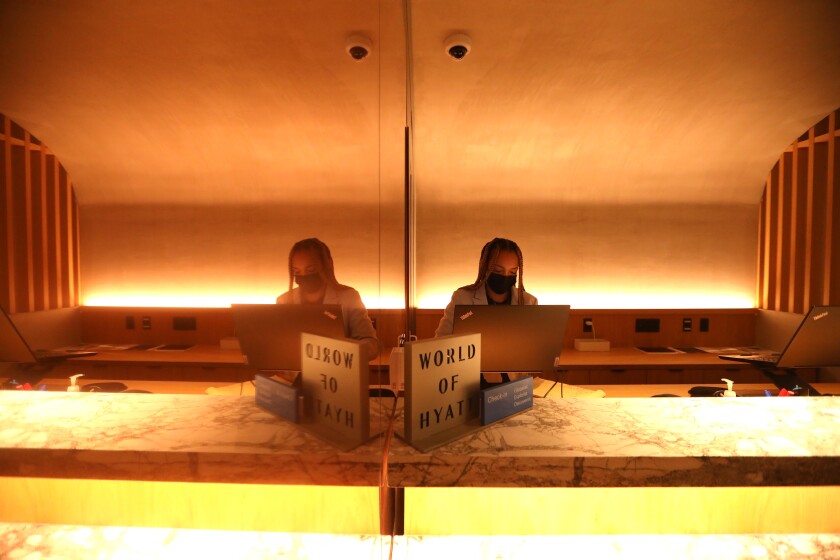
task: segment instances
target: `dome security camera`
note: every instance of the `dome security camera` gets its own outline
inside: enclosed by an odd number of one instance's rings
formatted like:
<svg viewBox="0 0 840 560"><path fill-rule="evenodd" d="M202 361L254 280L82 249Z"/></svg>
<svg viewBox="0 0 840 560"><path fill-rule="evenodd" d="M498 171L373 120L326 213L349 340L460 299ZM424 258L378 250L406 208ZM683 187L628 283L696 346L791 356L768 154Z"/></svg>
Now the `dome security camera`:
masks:
<svg viewBox="0 0 840 560"><path fill-rule="evenodd" d="M365 59L370 53L372 49L372 43L366 36L356 34L348 37L346 44L346 51L352 59L359 62Z"/></svg>
<svg viewBox="0 0 840 560"><path fill-rule="evenodd" d="M471 40L466 34L455 34L448 37L444 42L444 48L446 53L455 60L462 60L471 50Z"/></svg>

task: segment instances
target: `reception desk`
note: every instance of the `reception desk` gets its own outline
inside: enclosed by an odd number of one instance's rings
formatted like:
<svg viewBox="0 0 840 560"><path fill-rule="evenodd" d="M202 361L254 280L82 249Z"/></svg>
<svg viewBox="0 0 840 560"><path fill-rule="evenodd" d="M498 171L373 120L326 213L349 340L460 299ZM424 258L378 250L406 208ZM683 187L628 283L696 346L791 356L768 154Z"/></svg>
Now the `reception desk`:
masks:
<svg viewBox="0 0 840 560"><path fill-rule="evenodd" d="M606 384L718 383L721 377L728 377L739 383L759 383L765 380L759 370L747 364L721 360L715 353L646 353L635 347L619 347L603 352L584 352L567 348L561 352L556 369L556 377L568 383L579 385ZM98 355L71 360L53 366L43 374L53 378L82 373L89 379L102 379L182 381L240 382L253 379L255 371L247 365L241 351L234 349L224 349L211 345L196 345L184 350L127 350L92 345L90 349L96 351ZM384 353L369 363L372 383L383 384L388 382L389 351ZM808 381L819 381L815 370L803 370L801 376Z"/></svg>
<svg viewBox="0 0 840 560"><path fill-rule="evenodd" d="M534 408L425 454L397 441L389 449L388 482L404 489L406 534L517 534L768 533L840 532L835 504L840 503L840 445L836 436L840 428L840 400L833 398L794 398L682 399L536 399Z"/></svg>
<svg viewBox="0 0 840 560"><path fill-rule="evenodd" d="M252 397L188 395L84 394L0 391L0 521L8 522L377 534L380 529L379 486L402 489L406 535L577 534L831 533L840 531L836 513L840 475L840 401L834 398L652 399L537 399L534 408L425 454L395 438L379 437L346 454L256 407ZM376 424L386 428L390 399L383 399Z"/></svg>
<svg viewBox="0 0 840 560"><path fill-rule="evenodd" d="M163 527L377 534L379 530L379 490L384 438L378 437L347 454L257 407L253 397L230 396L75 393L55 393L35 391L0 391L0 521ZM386 428L390 407L381 414L372 414L374 427Z"/></svg>

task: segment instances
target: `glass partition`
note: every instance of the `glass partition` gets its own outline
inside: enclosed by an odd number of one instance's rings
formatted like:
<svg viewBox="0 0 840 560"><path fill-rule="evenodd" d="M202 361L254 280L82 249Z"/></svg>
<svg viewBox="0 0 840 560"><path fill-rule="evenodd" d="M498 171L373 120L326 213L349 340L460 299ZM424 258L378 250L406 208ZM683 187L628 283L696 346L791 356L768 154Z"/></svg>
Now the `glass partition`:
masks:
<svg viewBox="0 0 840 560"><path fill-rule="evenodd" d="M405 97L405 49L402 4L372 0L349 3L319 0L302 3L153 2L91 6L83 3L52 6L25 4L3 6L1 101L4 114L37 135L15 144L14 154L42 139L68 171L78 204L79 302L94 324L89 343L152 345L184 339L213 346L235 333L227 307L233 303L270 303L295 286L289 252L296 241L316 237L330 249L337 283L356 289L383 344L369 363L371 385L387 384L387 355L402 330L403 284L403 204ZM364 457L348 474L334 464L335 475L306 472L316 484L373 487L364 505L370 526L379 527L378 487L382 453L391 405L374 396L370 418L372 440L349 452ZM250 440L246 428L233 422L229 428L235 439ZM236 385L236 395L254 390L248 382ZM173 380L188 368L173 367ZM329 446L314 449L327 455Z"/></svg>

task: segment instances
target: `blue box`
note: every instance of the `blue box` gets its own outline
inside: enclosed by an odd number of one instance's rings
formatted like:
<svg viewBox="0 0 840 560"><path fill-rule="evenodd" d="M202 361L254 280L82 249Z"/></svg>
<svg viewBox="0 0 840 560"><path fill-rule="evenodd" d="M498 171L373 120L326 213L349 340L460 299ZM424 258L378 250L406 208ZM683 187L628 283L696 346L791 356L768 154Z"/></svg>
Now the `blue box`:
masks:
<svg viewBox="0 0 840 560"><path fill-rule="evenodd" d="M300 389L294 386L261 373L257 373L255 379L255 401L258 406L293 423L300 423L300 408L299 403Z"/></svg>
<svg viewBox="0 0 840 560"><path fill-rule="evenodd" d="M518 380L512 381L482 390L480 394L480 418L483 426L532 408L533 404L533 378L529 376Z"/></svg>

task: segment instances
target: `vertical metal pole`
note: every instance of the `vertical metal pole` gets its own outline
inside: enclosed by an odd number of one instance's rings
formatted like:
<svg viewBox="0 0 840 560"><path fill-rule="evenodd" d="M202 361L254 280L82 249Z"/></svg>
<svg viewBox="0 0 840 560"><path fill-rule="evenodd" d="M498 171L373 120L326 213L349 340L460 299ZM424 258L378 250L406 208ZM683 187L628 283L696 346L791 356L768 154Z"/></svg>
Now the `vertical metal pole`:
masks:
<svg viewBox="0 0 840 560"><path fill-rule="evenodd" d="M405 209L404 220L405 236L404 234L405 243L404 250L405 254L404 265L405 283L404 287L405 295L405 341L410 340L410 336L416 332L416 322L413 293L414 285L413 246L414 242L412 213L413 209L413 197L410 159L411 155L410 144L410 128L406 125L404 134L405 150L404 190L405 196L404 205Z"/></svg>

